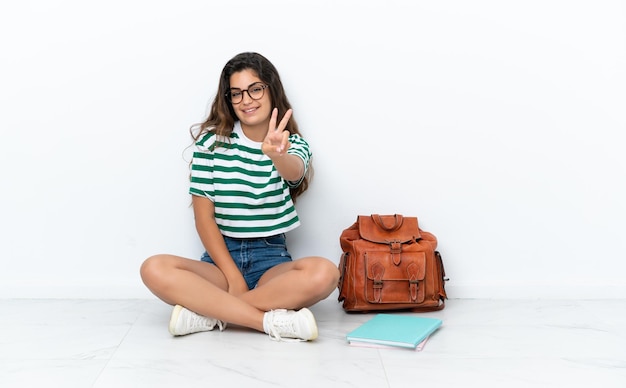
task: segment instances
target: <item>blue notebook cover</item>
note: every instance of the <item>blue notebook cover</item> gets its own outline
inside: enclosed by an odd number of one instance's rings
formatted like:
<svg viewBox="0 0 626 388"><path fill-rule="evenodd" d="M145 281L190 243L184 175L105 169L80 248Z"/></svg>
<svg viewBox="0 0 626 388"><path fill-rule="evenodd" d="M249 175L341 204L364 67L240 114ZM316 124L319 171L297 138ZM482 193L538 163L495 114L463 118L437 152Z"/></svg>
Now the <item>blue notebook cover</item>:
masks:
<svg viewBox="0 0 626 388"><path fill-rule="evenodd" d="M361 342L409 348L414 348L429 336L442 325L442 320L435 318L406 315L386 314L378 314L371 319L367 321L346 336L348 342Z"/></svg>

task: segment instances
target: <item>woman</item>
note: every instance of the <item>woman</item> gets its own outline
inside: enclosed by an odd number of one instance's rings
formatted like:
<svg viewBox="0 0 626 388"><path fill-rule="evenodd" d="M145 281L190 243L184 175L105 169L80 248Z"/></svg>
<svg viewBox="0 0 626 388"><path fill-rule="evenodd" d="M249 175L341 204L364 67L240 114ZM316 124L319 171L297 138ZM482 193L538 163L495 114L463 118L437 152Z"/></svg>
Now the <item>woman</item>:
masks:
<svg viewBox="0 0 626 388"><path fill-rule="evenodd" d="M243 326L268 334L273 339L290 338L305 341L318 337L317 322L308 307L328 297L337 285L339 274L337 266L328 259L313 256L292 260L286 246L285 233L300 225L294 204L296 198L307 189L312 170L310 146L301 136L277 70L266 58L257 53L241 53L230 60L222 70L219 86L208 119L191 129L196 148L191 165L191 182L190 186L196 229L206 251L200 261L167 254L152 256L142 264L141 273L144 283L157 297L174 306L169 326L171 335L183 335L218 328L223 331L227 323ZM277 126L279 112L284 115Z"/></svg>

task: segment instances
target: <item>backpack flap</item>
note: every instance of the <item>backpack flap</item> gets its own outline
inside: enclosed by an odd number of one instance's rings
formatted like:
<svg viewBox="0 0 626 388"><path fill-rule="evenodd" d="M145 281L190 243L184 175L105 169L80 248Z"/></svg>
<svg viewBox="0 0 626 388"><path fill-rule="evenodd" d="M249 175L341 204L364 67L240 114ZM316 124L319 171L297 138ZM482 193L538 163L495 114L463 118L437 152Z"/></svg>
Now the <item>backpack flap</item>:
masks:
<svg viewBox="0 0 626 388"><path fill-rule="evenodd" d="M383 215L373 214L369 216L358 216L357 222L360 236L365 240L376 243L388 244L392 242L406 243L411 241L415 241L421 239L417 217L404 217L398 214L392 215Z"/></svg>

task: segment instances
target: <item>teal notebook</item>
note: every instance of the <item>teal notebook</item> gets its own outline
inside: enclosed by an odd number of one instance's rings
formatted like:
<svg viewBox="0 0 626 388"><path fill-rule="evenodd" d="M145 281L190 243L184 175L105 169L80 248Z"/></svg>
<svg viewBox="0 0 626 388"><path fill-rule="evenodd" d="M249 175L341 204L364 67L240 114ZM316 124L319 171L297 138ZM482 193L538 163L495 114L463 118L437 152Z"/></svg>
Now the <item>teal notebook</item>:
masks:
<svg viewBox="0 0 626 388"><path fill-rule="evenodd" d="M442 320L436 318L424 317L420 317L409 315L383 314L378 314L371 319L367 321L346 336L348 342L352 344L354 342L375 344L408 348L414 349L423 341L442 325Z"/></svg>

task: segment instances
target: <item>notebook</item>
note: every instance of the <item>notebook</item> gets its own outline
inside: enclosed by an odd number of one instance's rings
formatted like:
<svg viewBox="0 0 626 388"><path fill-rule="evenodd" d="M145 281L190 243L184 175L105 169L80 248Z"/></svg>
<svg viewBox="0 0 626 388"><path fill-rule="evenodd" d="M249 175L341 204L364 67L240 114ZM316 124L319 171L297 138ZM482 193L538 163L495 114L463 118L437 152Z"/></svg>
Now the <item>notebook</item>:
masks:
<svg viewBox="0 0 626 388"><path fill-rule="evenodd" d="M398 347L415 349L435 331L442 325L442 320L437 318L425 317L419 317L411 315L387 314L378 314L354 330L347 334L346 339L351 345L362 344L374 344Z"/></svg>
<svg viewBox="0 0 626 388"><path fill-rule="evenodd" d="M351 341L348 345L355 347L375 348L382 349L398 349L398 346L385 345L367 342L355 341ZM408 350L413 350L417 352L422 351L427 342L429 337L427 337L414 348L405 348Z"/></svg>

